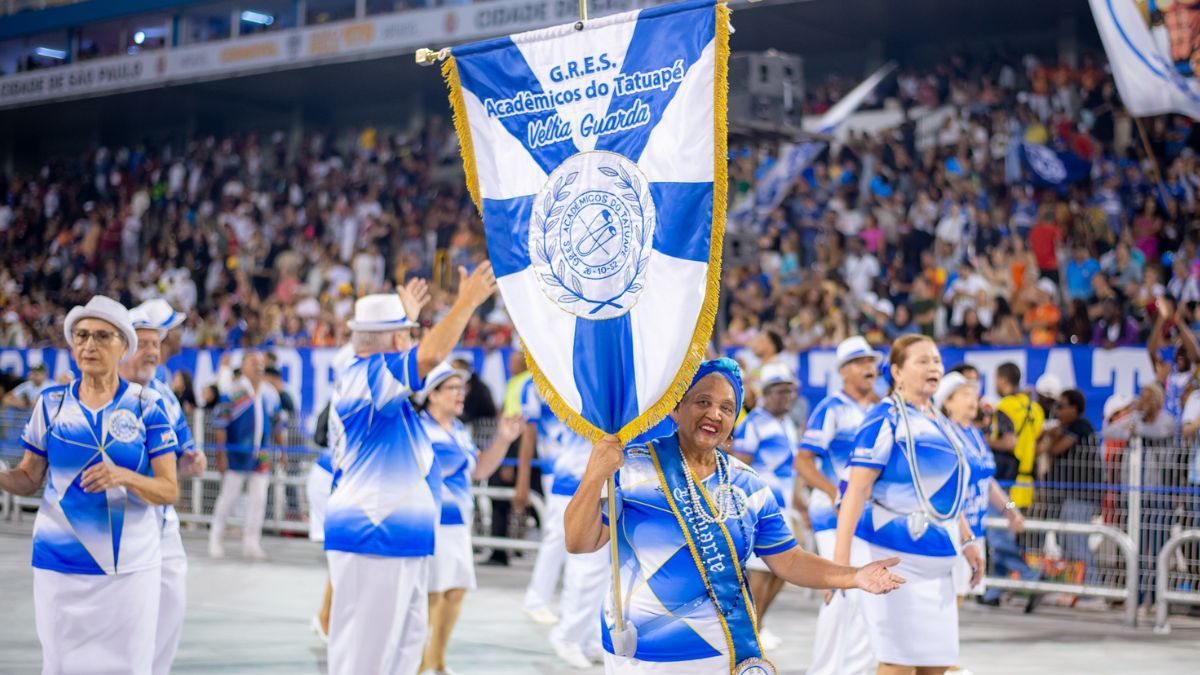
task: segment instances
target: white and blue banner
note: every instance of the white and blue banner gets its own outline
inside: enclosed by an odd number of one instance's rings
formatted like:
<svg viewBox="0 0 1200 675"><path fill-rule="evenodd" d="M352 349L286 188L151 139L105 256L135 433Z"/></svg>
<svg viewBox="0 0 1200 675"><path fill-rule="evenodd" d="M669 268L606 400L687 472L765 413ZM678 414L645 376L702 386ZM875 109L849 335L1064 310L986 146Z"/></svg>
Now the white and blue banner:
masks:
<svg viewBox="0 0 1200 675"><path fill-rule="evenodd" d="M1066 388L1078 388L1088 401L1085 415L1098 426L1102 405L1113 393L1134 396L1143 384L1153 381L1153 369L1145 347L1123 347L1109 350L1066 346L1051 348L940 348L947 368L962 363L974 364L981 372L985 395L995 395L993 374L1000 363L1013 362L1021 368L1025 382L1029 386L1044 373L1054 373ZM316 414L329 398L334 377L332 362L337 349L280 348L273 350L284 381L284 388L292 395L303 415ZM814 350L798 356L795 364L800 382L800 393L813 407L826 395L841 388L833 350ZM52 379L73 370L69 350L46 348L32 349L0 348L0 370L24 377L32 366L45 363ZM467 358L498 402L510 374L507 367L511 350L486 351L480 348L455 350L455 357ZM222 351L186 349L169 360L167 365L172 372L187 371L192 377L198 399L203 388L214 383ZM729 351L730 356L740 356L742 349Z"/></svg>
<svg viewBox="0 0 1200 675"><path fill-rule="evenodd" d="M1068 150L1060 150L1049 146L1022 141L1019 150L1026 176L1034 186L1064 188L1089 176L1091 165L1089 161Z"/></svg>
<svg viewBox="0 0 1200 675"><path fill-rule="evenodd" d="M1193 2L1152 0L1090 0L1091 7L1122 101L1135 118L1175 112L1200 120L1200 22L1195 17L1197 11Z"/></svg>
<svg viewBox="0 0 1200 675"><path fill-rule="evenodd" d="M449 86L469 189L483 217L490 257L508 311L521 338L541 394L566 424L587 437L618 432L626 441L668 413L683 392L705 352L715 317L724 222L726 177L725 108L729 22L726 6L702 0L657 7L541 30L454 48L442 69Z"/></svg>

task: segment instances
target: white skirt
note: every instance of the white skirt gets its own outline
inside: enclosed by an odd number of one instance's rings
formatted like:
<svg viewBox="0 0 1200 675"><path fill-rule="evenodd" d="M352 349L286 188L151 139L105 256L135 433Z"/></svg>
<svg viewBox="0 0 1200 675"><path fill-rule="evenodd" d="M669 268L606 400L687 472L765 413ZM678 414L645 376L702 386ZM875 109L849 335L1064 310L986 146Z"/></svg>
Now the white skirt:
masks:
<svg viewBox="0 0 1200 675"><path fill-rule="evenodd" d="M457 588L471 590L476 589L476 577L470 528L464 524L457 525L439 525L436 533L434 554L429 576L429 593L438 593Z"/></svg>
<svg viewBox="0 0 1200 675"><path fill-rule="evenodd" d="M969 586L971 575L970 565L965 556L960 555L957 560L952 571L954 583L955 593L960 596L968 596L981 595L986 589L983 579L974 587ZM985 569L987 562L986 542L984 537L978 537L974 545L980 551Z"/></svg>
<svg viewBox="0 0 1200 675"><path fill-rule="evenodd" d="M323 542L325 538L324 525L324 520L327 503L332 489L332 474L314 462L308 476L306 490L309 507L309 539L316 542Z"/></svg>
<svg viewBox="0 0 1200 675"><path fill-rule="evenodd" d="M670 662L653 662L622 658L606 652L604 656L605 675L730 675L730 660L728 656L723 655L693 660Z"/></svg>
<svg viewBox="0 0 1200 675"><path fill-rule="evenodd" d="M36 628L43 652L43 675L74 675L80 673L129 673L135 675L149 675L152 671L160 593L160 567L117 575L68 574L35 568L33 586Z"/></svg>
<svg viewBox="0 0 1200 675"><path fill-rule="evenodd" d="M900 554L901 562L892 570L908 580L899 589L883 595L862 594L861 605L866 620L868 633L878 661L901 666L951 666L957 662L959 652L957 600L951 570L932 577L927 570L914 569L910 555ZM898 555L893 550L871 545L871 557L876 560Z"/></svg>

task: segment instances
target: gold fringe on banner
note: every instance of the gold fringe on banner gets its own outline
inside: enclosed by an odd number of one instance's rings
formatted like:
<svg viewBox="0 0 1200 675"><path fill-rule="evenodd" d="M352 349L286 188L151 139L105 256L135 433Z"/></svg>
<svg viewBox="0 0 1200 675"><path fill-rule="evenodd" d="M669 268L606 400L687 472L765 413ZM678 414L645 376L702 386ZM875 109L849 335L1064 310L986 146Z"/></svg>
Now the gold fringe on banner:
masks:
<svg viewBox="0 0 1200 675"><path fill-rule="evenodd" d="M660 398L643 413L623 427L617 434L622 443L627 443L658 423L674 409L688 389L695 374L704 360L715 322L719 303L723 247L726 222L728 177L727 124L728 68L731 10L727 5L718 3L715 8L715 63L713 100L714 166L711 240L704 301L684 359L672 382ZM455 58L451 56L442 65L443 76L449 88L454 117L454 125L459 137L468 190L477 208L482 213L472 140ZM570 407L558 394L529 351L525 348L524 357L540 394L557 417L572 430L594 443L607 434Z"/></svg>

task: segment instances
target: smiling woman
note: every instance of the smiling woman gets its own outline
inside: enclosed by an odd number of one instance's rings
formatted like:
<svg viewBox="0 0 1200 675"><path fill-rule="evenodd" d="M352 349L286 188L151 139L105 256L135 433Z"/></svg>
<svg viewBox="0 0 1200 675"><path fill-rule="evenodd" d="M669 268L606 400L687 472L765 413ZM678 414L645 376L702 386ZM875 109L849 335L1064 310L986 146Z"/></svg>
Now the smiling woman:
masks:
<svg viewBox="0 0 1200 675"><path fill-rule="evenodd" d="M616 437L606 437L595 445L579 487L565 513L566 545L571 553L593 552L606 545L611 535L601 498L602 485L615 473L620 524L616 541L623 588L625 622L633 629L613 636L613 603L603 613L607 673L774 674L759 642L755 610L746 579L746 562L753 551L775 575L793 584L814 588L860 588L872 593L887 593L905 581L887 570L895 558L858 568L832 564L798 548L769 486L750 467L719 449L730 438L743 395L741 372L733 360L720 359L702 364L690 388L672 414L678 428L676 433L622 449Z"/></svg>
<svg viewBox="0 0 1200 675"><path fill-rule="evenodd" d="M21 439L26 451L19 467L0 473L0 490L29 497L45 486L34 527L33 565L36 627L43 650L44 672L150 672L154 651L155 624L158 613L161 557L160 510L154 506L174 502L178 494L175 473L176 438L156 392L118 377L117 365L137 350L137 336L126 308L105 296L95 296L87 305L73 308L65 320L65 333L82 377L73 384L51 387L39 395Z"/></svg>

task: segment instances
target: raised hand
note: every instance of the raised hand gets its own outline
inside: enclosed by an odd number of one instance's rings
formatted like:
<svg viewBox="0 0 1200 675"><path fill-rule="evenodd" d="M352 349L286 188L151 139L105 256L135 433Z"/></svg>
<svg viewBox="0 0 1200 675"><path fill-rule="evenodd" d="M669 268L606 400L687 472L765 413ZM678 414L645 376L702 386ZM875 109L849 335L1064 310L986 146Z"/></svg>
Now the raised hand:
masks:
<svg viewBox="0 0 1200 675"><path fill-rule="evenodd" d="M489 299L497 290L497 283L491 263L485 261L478 266L469 276L464 267L458 267L459 276L458 297L460 301L470 303L471 308L477 308Z"/></svg>
<svg viewBox="0 0 1200 675"><path fill-rule="evenodd" d="M614 435L607 435L594 444L584 473L596 478L606 480L611 477L623 466L624 458L623 447L618 437Z"/></svg>
<svg viewBox="0 0 1200 675"><path fill-rule="evenodd" d="M521 415L513 415L500 418L496 433L499 438L505 443L510 444L518 438L519 438L522 432L524 423Z"/></svg>
<svg viewBox="0 0 1200 675"><path fill-rule="evenodd" d="M407 317L411 322L416 322L423 307L427 305L431 299L428 283L425 279L412 278L405 285L397 290L405 309Z"/></svg>
<svg viewBox="0 0 1200 675"><path fill-rule="evenodd" d="M855 587L864 591L874 594L883 594L896 589L907 581L902 577L892 572L888 569L900 562L899 556L887 559L873 562L858 569L854 577Z"/></svg>

